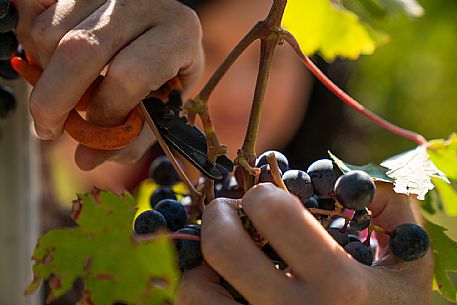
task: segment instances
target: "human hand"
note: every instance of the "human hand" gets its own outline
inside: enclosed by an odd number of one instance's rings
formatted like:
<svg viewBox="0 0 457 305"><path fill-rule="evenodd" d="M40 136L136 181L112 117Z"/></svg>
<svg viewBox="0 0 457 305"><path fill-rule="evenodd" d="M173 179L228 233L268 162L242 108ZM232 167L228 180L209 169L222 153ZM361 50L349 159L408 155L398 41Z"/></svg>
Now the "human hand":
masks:
<svg viewBox="0 0 457 305"><path fill-rule="evenodd" d="M97 76L107 67L104 80L94 94L87 112L88 119L96 124L104 126L114 126L124 121L127 115L149 92L157 89L168 80L178 75L183 82L185 96L198 80L203 68L203 49L201 43L201 29L197 15L189 8L175 0L139 1L113 0L109 1L99 0L84 1L80 0L40 0L36 1L14 0L19 16L19 22L15 32L33 64L41 66L44 70L30 97L30 109L37 133L43 139L54 139L62 133L65 120L69 112ZM108 159L124 163L131 163L140 159L154 138L146 124L139 137L131 144L119 150L113 151L100 151L81 146L76 149L75 156L76 162L81 169L90 170Z"/></svg>
<svg viewBox="0 0 457 305"><path fill-rule="evenodd" d="M312 215L304 209L298 199L270 184L261 184L249 190L241 200L217 199L208 206L203 216L201 237L202 253L209 267L205 265L185 272L177 293L175 305L214 304L232 305L239 304L228 297L224 289L219 285L218 273L224 278L252 304L337 304L366 305L407 304L424 305L431 304L433 261L431 251L420 260L406 263L391 254L386 237L378 235L381 252L379 259L370 267L359 263L348 255L332 238ZM394 193L390 184L378 183L375 199L369 207L373 214L373 224L392 230L397 224L416 221L407 196ZM291 269L289 274L276 269L271 261L254 243L244 229L235 211L240 204L260 234L266 238Z"/></svg>

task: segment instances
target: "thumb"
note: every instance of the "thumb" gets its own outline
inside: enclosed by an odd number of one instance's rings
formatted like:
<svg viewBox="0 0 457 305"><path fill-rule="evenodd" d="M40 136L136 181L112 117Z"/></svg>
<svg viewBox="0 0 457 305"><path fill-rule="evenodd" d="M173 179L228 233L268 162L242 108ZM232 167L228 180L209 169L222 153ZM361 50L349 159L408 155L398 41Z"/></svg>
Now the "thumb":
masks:
<svg viewBox="0 0 457 305"><path fill-rule="evenodd" d="M414 201L404 194L399 194L394 191L391 183L376 182L376 194L374 199L368 208L371 210L373 219L372 220L373 224L381 227L389 231L393 230L398 225L405 223L420 223L419 214L414 212L417 208L417 207ZM384 234L377 234L377 239L382 250L388 245L389 237Z"/></svg>

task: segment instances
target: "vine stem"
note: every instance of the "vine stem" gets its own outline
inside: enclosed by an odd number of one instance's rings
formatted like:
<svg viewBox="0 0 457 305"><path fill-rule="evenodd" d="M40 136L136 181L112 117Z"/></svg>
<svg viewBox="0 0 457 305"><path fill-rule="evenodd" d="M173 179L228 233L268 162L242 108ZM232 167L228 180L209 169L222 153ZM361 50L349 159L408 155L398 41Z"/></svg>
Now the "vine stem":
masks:
<svg viewBox="0 0 457 305"><path fill-rule="evenodd" d="M249 120L242 148L238 150L238 159L245 159L250 165L254 165L255 161L255 152L256 140L260 124L260 120L264 98L272 60L276 47L282 40L280 27L282 19L287 2L287 0L274 0L272 6L268 15L264 21L257 23L264 26L265 30L268 34L261 38L259 69L256 84ZM254 185L255 178L243 169L244 182L246 191Z"/></svg>
<svg viewBox="0 0 457 305"><path fill-rule="evenodd" d="M204 209L203 199L200 193L197 192L193 185L183 171L177 162L177 161L168 146L165 142L158 129L148 114L146 109L142 102L141 104L140 102L139 107L148 124L161 147L172 164L173 167L179 175L180 179L184 182L188 189L192 198L193 202L195 202L202 213Z"/></svg>
<svg viewBox="0 0 457 305"><path fill-rule="evenodd" d="M344 214L344 212L332 210L327 210L315 208L309 208L307 209L311 214L315 215L334 216L338 216L343 218L347 221L351 221L351 217Z"/></svg>
<svg viewBox="0 0 457 305"><path fill-rule="evenodd" d="M428 142L423 135L400 127L384 119L367 109L353 98L341 89L334 83L302 52L296 39L291 33L284 30L283 34L284 39L292 48L303 63L319 81L320 81L333 93L341 100L348 105L376 124L389 131L402 137L410 140L419 145L424 145Z"/></svg>

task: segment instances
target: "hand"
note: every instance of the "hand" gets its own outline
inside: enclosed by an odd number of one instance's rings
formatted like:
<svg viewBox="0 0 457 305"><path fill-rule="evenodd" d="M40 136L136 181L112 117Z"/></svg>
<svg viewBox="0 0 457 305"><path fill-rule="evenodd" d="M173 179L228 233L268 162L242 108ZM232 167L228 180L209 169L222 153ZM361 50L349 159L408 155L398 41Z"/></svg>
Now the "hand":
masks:
<svg viewBox="0 0 457 305"><path fill-rule="evenodd" d="M388 247L388 239L381 236L379 240L382 254L373 267L360 264L348 255L326 232L318 221L304 209L298 199L270 184L262 184L253 188L246 193L242 200L217 199L208 206L203 216L201 237L203 255L207 263L214 271L206 265L185 272L176 297L175 305L214 304L234 305L239 304L232 299L228 299L227 294L218 283L217 273L223 277L252 304L313 304L364 305L409 304L422 305L431 304L433 261L431 251L424 257L418 261L406 263L393 256ZM392 230L398 224L415 221L408 199L405 195L396 194L389 184L379 183L374 201L369 207L373 214L373 223ZM266 238L291 269L289 275L275 268L273 264L254 243L243 228L236 212L236 207L240 204L260 234Z"/></svg>
<svg viewBox="0 0 457 305"><path fill-rule="evenodd" d="M113 126L123 122L129 111L153 90L157 89L168 80L179 74L183 82L185 95L194 86L202 72L203 64L203 51L201 43L201 27L197 16L191 9L175 0L138 1L118 0L105 1L101 0L40 0L34 1L14 0L19 14L19 21L16 32L19 40L28 54L30 60L45 70L33 90L30 99L30 109L37 133L43 139L54 139L62 133L65 120L69 112L96 77L106 68L105 79L95 92L87 114L89 120L99 125ZM133 163L141 157L153 140L152 132L146 126L135 142L118 151L99 151L80 146L76 150L75 159L80 169L89 170L109 159L124 163Z"/></svg>

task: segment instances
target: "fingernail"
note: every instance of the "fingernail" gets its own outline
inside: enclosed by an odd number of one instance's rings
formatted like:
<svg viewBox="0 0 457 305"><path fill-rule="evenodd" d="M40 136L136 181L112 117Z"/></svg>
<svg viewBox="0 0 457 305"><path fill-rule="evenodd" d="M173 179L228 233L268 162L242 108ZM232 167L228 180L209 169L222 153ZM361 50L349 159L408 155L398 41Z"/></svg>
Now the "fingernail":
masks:
<svg viewBox="0 0 457 305"><path fill-rule="evenodd" d="M35 130L39 138L43 140L49 140L54 139L54 136L53 132L49 129L44 127L38 123L35 122L34 124L35 126Z"/></svg>

